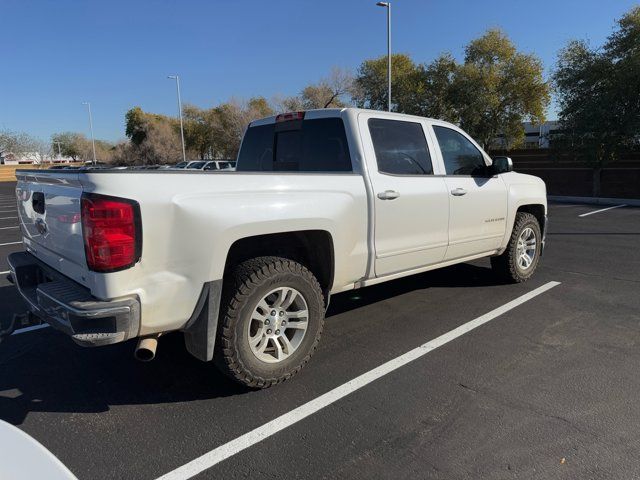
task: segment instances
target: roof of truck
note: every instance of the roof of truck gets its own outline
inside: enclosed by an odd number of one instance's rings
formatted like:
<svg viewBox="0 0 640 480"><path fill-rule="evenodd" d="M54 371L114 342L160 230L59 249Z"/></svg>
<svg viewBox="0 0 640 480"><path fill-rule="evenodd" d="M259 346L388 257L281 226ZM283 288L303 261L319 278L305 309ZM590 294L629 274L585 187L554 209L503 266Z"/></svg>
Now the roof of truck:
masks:
<svg viewBox="0 0 640 480"><path fill-rule="evenodd" d="M344 108L336 108L316 109L302 110L298 112L290 112L266 117L252 121L249 126L255 126L271 124L276 122L276 120L279 116L304 112L304 118L311 119L333 117L341 116L342 113L347 111L352 112L355 114L364 113L376 113L384 116L395 117L409 118L447 123L441 120L413 115L405 114L401 113L351 107Z"/></svg>

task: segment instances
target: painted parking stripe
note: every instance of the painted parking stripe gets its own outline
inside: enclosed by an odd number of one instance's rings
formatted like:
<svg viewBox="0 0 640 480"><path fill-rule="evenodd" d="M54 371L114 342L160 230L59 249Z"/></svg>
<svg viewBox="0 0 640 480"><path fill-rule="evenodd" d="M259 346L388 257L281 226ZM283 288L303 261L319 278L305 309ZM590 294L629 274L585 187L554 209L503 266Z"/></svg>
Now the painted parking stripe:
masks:
<svg viewBox="0 0 640 480"><path fill-rule="evenodd" d="M607 211L613 209L619 208L627 206L626 204L622 204L620 205L614 206L598 210L586 213L579 215L579 217L583 217L602 212Z"/></svg>
<svg viewBox="0 0 640 480"><path fill-rule="evenodd" d="M49 326L48 324L39 324L41 325L37 325L24 328L16 330L12 333L12 335L16 335L29 332L46 328L50 327Z"/></svg>
<svg viewBox="0 0 640 480"><path fill-rule="evenodd" d="M552 281L446 333L414 349L379 366L301 406L225 444L220 446L182 466L162 476L157 480L184 480L189 479L242 451L291 426L367 385L463 335L475 329L560 284L560 282Z"/></svg>
<svg viewBox="0 0 640 480"><path fill-rule="evenodd" d="M10 271L2 271L4 272L0 272L0 275L8 274Z"/></svg>
<svg viewBox="0 0 640 480"><path fill-rule="evenodd" d="M0 227L0 230L11 229L16 229L20 227L18 226L9 226L7 227Z"/></svg>
<svg viewBox="0 0 640 480"><path fill-rule="evenodd" d="M0 217L0 220L12 219L16 219L19 217L15 216L9 216L7 217Z"/></svg>
<svg viewBox="0 0 640 480"><path fill-rule="evenodd" d="M24 242L20 241L15 241L17 242L0 243L0 247L4 246L13 245L21 244Z"/></svg>

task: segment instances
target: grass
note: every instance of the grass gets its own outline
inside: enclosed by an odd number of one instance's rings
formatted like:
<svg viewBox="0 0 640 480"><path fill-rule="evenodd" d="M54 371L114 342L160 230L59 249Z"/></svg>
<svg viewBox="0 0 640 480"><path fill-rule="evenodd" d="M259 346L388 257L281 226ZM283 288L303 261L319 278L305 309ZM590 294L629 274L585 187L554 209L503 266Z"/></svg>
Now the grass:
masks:
<svg viewBox="0 0 640 480"><path fill-rule="evenodd" d="M51 165L43 165L25 164L20 165L0 165L0 182L16 182L15 171L18 169L31 169L46 170Z"/></svg>

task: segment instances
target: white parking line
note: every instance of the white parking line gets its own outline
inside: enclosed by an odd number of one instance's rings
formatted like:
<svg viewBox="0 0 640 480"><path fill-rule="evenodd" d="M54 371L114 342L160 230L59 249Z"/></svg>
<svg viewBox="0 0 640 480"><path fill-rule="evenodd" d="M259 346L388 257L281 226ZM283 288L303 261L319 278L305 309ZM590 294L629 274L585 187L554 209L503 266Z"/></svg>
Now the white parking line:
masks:
<svg viewBox="0 0 640 480"><path fill-rule="evenodd" d="M47 328L50 326L47 324L39 324L41 325L37 325L20 329L16 330L12 333L12 335L16 335L29 332L32 331Z"/></svg>
<svg viewBox="0 0 640 480"><path fill-rule="evenodd" d="M7 274L11 271L2 271L4 272L0 272L0 275Z"/></svg>
<svg viewBox="0 0 640 480"><path fill-rule="evenodd" d="M4 246L13 245L21 244L24 242L20 241L15 242L1 243L0 242L0 247Z"/></svg>
<svg viewBox="0 0 640 480"><path fill-rule="evenodd" d="M19 217L15 216L10 216L8 217L0 217L0 220L11 219L16 219Z"/></svg>
<svg viewBox="0 0 640 480"><path fill-rule="evenodd" d="M9 226L7 227L0 227L0 230L9 229L15 229L20 227L18 226Z"/></svg>
<svg viewBox="0 0 640 480"><path fill-rule="evenodd" d="M625 205L627 204L623 204L615 206L614 206L598 210L586 213L579 215L579 217L583 217L602 212L609 210L627 206Z"/></svg>
<svg viewBox="0 0 640 480"><path fill-rule="evenodd" d="M222 445L176 469L162 476L157 480L186 480L214 466L220 462L252 446L285 429L384 376L398 369L455 339L490 321L560 284L560 282L552 281L448 332L400 356L385 363L346 383L227 443Z"/></svg>

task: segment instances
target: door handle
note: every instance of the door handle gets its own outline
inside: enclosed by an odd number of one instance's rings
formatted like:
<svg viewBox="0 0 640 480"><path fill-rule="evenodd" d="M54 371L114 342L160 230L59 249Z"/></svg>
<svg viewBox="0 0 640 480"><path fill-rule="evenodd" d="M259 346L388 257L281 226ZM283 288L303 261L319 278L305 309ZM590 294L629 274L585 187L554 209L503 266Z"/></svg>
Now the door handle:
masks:
<svg viewBox="0 0 640 480"><path fill-rule="evenodd" d="M392 200L398 198L400 195L400 193L396 191L391 190L387 190L379 193L378 192L377 197L382 200Z"/></svg>
<svg viewBox="0 0 640 480"><path fill-rule="evenodd" d="M462 196L466 194L467 192L468 191L463 188L456 188L451 191L451 194L455 196Z"/></svg>

